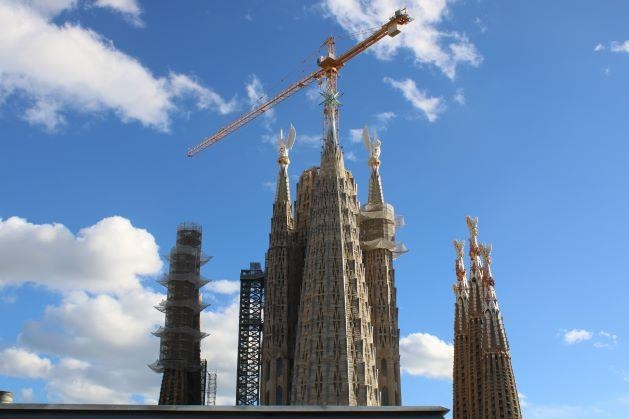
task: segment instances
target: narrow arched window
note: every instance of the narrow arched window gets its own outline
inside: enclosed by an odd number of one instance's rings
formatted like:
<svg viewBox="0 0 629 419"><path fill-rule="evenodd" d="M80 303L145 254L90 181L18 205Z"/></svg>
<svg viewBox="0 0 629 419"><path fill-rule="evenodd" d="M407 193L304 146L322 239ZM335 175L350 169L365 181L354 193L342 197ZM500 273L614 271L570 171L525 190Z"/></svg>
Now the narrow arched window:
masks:
<svg viewBox="0 0 629 419"><path fill-rule="evenodd" d="M282 387L278 385L276 388L276 397L275 404L278 405L283 405L283 392Z"/></svg>
<svg viewBox="0 0 629 419"><path fill-rule="evenodd" d="M284 367L282 358L277 358L276 363L276 374L279 378L283 373L283 371Z"/></svg>
<svg viewBox="0 0 629 419"><path fill-rule="evenodd" d="M388 375L387 368L387 362L385 358L382 358L381 360L380 373L385 376Z"/></svg>

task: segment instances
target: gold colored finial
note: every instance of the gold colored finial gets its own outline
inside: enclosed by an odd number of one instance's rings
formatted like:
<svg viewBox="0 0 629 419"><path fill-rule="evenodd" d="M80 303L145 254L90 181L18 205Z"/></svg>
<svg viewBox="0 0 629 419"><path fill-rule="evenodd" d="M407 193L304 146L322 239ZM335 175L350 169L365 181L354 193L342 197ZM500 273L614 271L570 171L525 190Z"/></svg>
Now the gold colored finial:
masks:
<svg viewBox="0 0 629 419"><path fill-rule="evenodd" d="M466 218L468 228L470 232L470 235L475 238L478 234L478 217L474 217L468 216Z"/></svg>

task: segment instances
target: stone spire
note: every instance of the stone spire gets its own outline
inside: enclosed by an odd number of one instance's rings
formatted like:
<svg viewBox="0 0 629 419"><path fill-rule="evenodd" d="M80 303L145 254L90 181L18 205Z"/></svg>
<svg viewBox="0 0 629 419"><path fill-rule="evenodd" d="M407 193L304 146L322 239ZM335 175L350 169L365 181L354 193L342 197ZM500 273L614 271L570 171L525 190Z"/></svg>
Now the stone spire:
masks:
<svg viewBox="0 0 629 419"><path fill-rule="evenodd" d="M297 329L295 364L291 403L305 405L319 404L326 405L379 405L370 309L359 238L357 189L352 174L345 170L337 135L337 94L334 89L328 89L324 95L324 144L320 168L312 190L310 216Z"/></svg>
<svg viewBox="0 0 629 419"><path fill-rule="evenodd" d="M463 262L463 242L454 242L458 254L456 262L457 282L454 289L457 300L455 304L455 341L453 397L453 419L482 418L490 419L507 418L521 419L521 414L506 334L495 291L493 274L491 270L491 245L483 246L478 243L478 219L467 216L467 223L470 233L469 241L471 265L469 284L466 277Z"/></svg>
<svg viewBox="0 0 629 419"><path fill-rule="evenodd" d="M483 375L482 379L483 387L483 417L490 418L500 418L504 417L517 419L522 417L506 334L494 287L494 280L491 270L491 245L485 246L480 245L480 249L484 264L483 272L484 318L482 346L483 350Z"/></svg>
<svg viewBox="0 0 629 419"><path fill-rule="evenodd" d="M381 405L401 405L400 365L398 319L398 310L396 302L396 292L393 263L394 253L396 247L394 234L396 227L394 209L392 205L385 203L379 171L380 161L380 141L374 133L374 142L370 141L367 126L363 132L363 139L370 154L368 162L371 172L370 177L368 201L361 209L360 224L360 234L366 282L368 287L374 333L376 360L378 371L378 385L380 392Z"/></svg>
<svg viewBox="0 0 629 419"><path fill-rule="evenodd" d="M453 382L453 419L471 418L468 410L469 400L470 377L469 336L469 318L468 314L469 294L469 285L466 274L465 268L463 251L465 242L461 240L455 240L454 245L457 255L455 262L455 270L457 278L457 282L453 287L455 298L454 349Z"/></svg>
<svg viewBox="0 0 629 419"><path fill-rule="evenodd" d="M482 300L482 267L480 257L480 250L477 238L478 234L478 217L473 218L467 215L466 220L469 232L469 240L470 274L468 314L469 318L468 329L468 355L470 360L468 372L469 382L469 390L468 388L469 400L468 411L472 417L483 417L479 414L482 410L480 388L473 383L478 383L482 374L481 368L482 350L482 331L483 323Z"/></svg>
<svg viewBox="0 0 629 419"><path fill-rule="evenodd" d="M269 239L269 247L266 257L266 267L264 317L262 355L261 401L263 405L280 405L289 404L289 391L292 378L292 369L294 353L294 345L289 336L289 329L294 326L289 322L290 301L288 297L292 292L292 284L289 267L290 261L291 240L294 226L290 196L288 168L290 163L288 152L294 143L295 129L291 126L289 137L286 141L280 131L278 163L279 171Z"/></svg>

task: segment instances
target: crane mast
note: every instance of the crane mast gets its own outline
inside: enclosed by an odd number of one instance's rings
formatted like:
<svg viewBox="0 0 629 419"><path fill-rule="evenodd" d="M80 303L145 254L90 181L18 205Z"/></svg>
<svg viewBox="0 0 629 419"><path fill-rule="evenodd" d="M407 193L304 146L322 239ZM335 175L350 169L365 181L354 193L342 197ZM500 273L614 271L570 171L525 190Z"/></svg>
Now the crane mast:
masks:
<svg viewBox="0 0 629 419"><path fill-rule="evenodd" d="M337 58L335 54L335 42L333 36L326 39L324 43L327 47L327 55L318 59L319 68L303 78L287 87L266 102L245 113L215 133L205 138L197 145L189 149L187 153L188 157L192 157L204 149L218 142L232 132L251 121L287 98L316 80L320 81L325 78L323 95L324 99L324 133L334 129L336 135L327 137L338 139L338 94L337 85L338 71L349 61L386 36L393 37L400 33L400 26L409 23L412 19L404 8L396 11L394 15L378 29L368 37L345 52Z"/></svg>

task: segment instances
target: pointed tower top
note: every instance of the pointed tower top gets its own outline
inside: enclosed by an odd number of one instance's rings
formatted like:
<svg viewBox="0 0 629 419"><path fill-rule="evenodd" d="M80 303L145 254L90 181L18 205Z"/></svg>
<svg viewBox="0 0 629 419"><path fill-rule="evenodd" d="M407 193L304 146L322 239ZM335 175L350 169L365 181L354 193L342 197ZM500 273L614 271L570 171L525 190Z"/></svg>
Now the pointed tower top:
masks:
<svg viewBox="0 0 629 419"><path fill-rule="evenodd" d="M492 245L490 244L485 245L480 243L479 247L480 253L483 260L484 268L483 267L484 274L484 278L490 285L494 285L493 279L493 275L491 271L491 267L492 257L491 259Z"/></svg>
<svg viewBox="0 0 629 419"><path fill-rule="evenodd" d="M276 191L276 202L290 202L290 189L288 179L288 173L287 169L290 162L288 155L289 150L293 147L296 135L296 131L293 125L291 124L288 138L286 140L283 136L283 130L280 130L280 137L278 143L278 162L280 169Z"/></svg>
<svg viewBox="0 0 629 419"><path fill-rule="evenodd" d="M374 130L374 137L373 142L370 138L368 127L364 126L362 137L363 143L369 154L368 164L371 169L371 173L369 187L368 204L384 204L384 200L381 182L379 173L380 159L379 161L381 143L377 136L377 134Z"/></svg>
<svg viewBox="0 0 629 419"><path fill-rule="evenodd" d="M455 270L457 277L457 283L453 286L456 297L467 296L468 286L464 261L463 249L465 244L463 240L454 240L453 242L457 255L455 262Z"/></svg>
<svg viewBox="0 0 629 419"><path fill-rule="evenodd" d="M479 269L481 265L480 260L480 252L477 240L478 234L478 217L467 216L466 220L470 235L469 241L470 245L469 253L471 261L471 267L472 271L471 275L474 276L474 272Z"/></svg>

